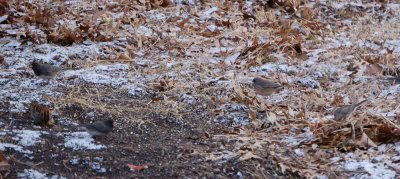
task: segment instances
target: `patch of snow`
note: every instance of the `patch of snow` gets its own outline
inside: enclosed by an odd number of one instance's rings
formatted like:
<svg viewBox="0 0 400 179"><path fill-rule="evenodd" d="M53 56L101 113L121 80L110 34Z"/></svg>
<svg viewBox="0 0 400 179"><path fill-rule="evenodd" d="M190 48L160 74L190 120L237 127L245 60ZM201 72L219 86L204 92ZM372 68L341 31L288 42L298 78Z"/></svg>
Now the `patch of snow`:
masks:
<svg viewBox="0 0 400 179"><path fill-rule="evenodd" d="M320 118L316 117L311 117L307 119L309 120L307 121L310 121L312 123L317 123L321 121ZM326 119L327 118L322 118L322 120Z"/></svg>
<svg viewBox="0 0 400 179"><path fill-rule="evenodd" d="M211 48L207 49L207 52L210 54L218 54L222 52L230 52L234 50L234 48L228 47L230 48L224 47L209 47Z"/></svg>
<svg viewBox="0 0 400 179"><path fill-rule="evenodd" d="M103 157L94 157L94 160L101 162L103 161Z"/></svg>
<svg viewBox="0 0 400 179"><path fill-rule="evenodd" d="M207 26L208 30L212 32L214 32L215 31L217 27L213 24L211 24Z"/></svg>
<svg viewBox="0 0 400 179"><path fill-rule="evenodd" d="M141 35L151 37L153 33L153 30L147 27L142 25L143 26L139 26L139 28L137 30L138 35Z"/></svg>
<svg viewBox="0 0 400 179"><path fill-rule="evenodd" d="M6 44L5 46L8 47L17 47L21 45L21 42L18 41L13 39L13 40Z"/></svg>
<svg viewBox="0 0 400 179"><path fill-rule="evenodd" d="M18 178L21 179L48 179L48 177L44 174L36 170L32 169L23 169L25 170L21 173L17 173Z"/></svg>
<svg viewBox="0 0 400 179"><path fill-rule="evenodd" d="M233 120L235 123L236 124L241 126L245 126L250 124L250 119L246 116L239 116L235 115L233 118Z"/></svg>
<svg viewBox="0 0 400 179"><path fill-rule="evenodd" d="M93 111L89 112L85 114L85 119L94 119L96 115L97 114Z"/></svg>
<svg viewBox="0 0 400 179"><path fill-rule="evenodd" d="M317 179L329 179L329 177L325 175L321 175L317 176Z"/></svg>
<svg viewBox="0 0 400 179"><path fill-rule="evenodd" d="M356 171L360 169L362 169L369 174L358 174L350 178L365 179L390 179L395 178L396 174L396 172L391 170L383 163L371 163L371 162L367 160L360 161L356 161L350 160L352 161L348 161L344 162L343 169L347 171Z"/></svg>
<svg viewBox="0 0 400 179"><path fill-rule="evenodd" d="M70 160L71 165L78 165L80 160L76 158L74 158Z"/></svg>
<svg viewBox="0 0 400 179"><path fill-rule="evenodd" d="M307 127L306 127L302 129L302 133L296 136L285 136L282 140L282 142L286 143L291 146L297 146L301 143L303 142L307 142L311 141L315 138L313 132L309 130L311 129Z"/></svg>
<svg viewBox="0 0 400 179"><path fill-rule="evenodd" d="M85 149L94 150L98 150L106 147L107 146L95 144L94 141L94 140L89 133L85 132L75 132L73 133L65 133L65 141L64 146L68 148L72 148L74 150L87 150Z"/></svg>
<svg viewBox="0 0 400 179"><path fill-rule="evenodd" d="M49 134L46 132L37 131L27 130L15 130L17 131L13 131L17 134L13 139L19 141L19 144L23 146L33 146L41 142L40 137L43 134Z"/></svg>
<svg viewBox="0 0 400 179"><path fill-rule="evenodd" d="M8 143L0 143L0 150L4 151L5 150L7 149L5 148L12 148L16 151L27 154L32 154L33 152L28 150L24 150L22 146L17 145Z"/></svg>
<svg viewBox="0 0 400 179"><path fill-rule="evenodd" d="M180 97L184 100L182 101L188 104L194 104L196 102L196 98L190 95L184 94Z"/></svg>
<svg viewBox="0 0 400 179"><path fill-rule="evenodd" d="M11 112L16 113L21 112L25 112L26 108L24 104L25 103L23 103L19 101L9 101L9 102L12 107L10 111Z"/></svg>
<svg viewBox="0 0 400 179"><path fill-rule="evenodd" d="M59 118L57 121L57 123L62 125L65 126L76 126L80 125L70 118L66 117L61 117L63 118Z"/></svg>
<svg viewBox="0 0 400 179"><path fill-rule="evenodd" d="M152 20L163 21L167 20L167 16L163 13L159 11L152 10L147 13L147 17Z"/></svg>
<svg viewBox="0 0 400 179"><path fill-rule="evenodd" d="M380 155L378 156L373 158L372 160L374 163L377 162L384 162L382 161L386 158L385 157L384 155Z"/></svg>
<svg viewBox="0 0 400 179"><path fill-rule="evenodd" d="M218 7L215 7L215 6L211 8L206 11L203 12L202 17L203 18L210 18L211 14L217 11L218 11Z"/></svg>
<svg viewBox="0 0 400 179"><path fill-rule="evenodd" d="M101 166L99 163L95 162L94 162L91 164L91 168L98 173L105 173L106 171L107 170L103 167L101 167Z"/></svg>
<svg viewBox="0 0 400 179"><path fill-rule="evenodd" d="M400 161L400 156L395 156L391 158L392 162L397 163L399 163Z"/></svg>
<svg viewBox="0 0 400 179"><path fill-rule="evenodd" d="M128 94L134 97L140 97L145 95L148 94L146 90L133 84L129 84L131 85L127 85L122 88L126 88L128 90Z"/></svg>
<svg viewBox="0 0 400 179"><path fill-rule="evenodd" d="M4 15L0 17L0 23L1 23L8 19L8 15Z"/></svg>
<svg viewBox="0 0 400 179"><path fill-rule="evenodd" d="M319 82L315 80L310 77L306 77L301 79L300 79L297 81L301 84L310 88L316 89L320 87L320 86Z"/></svg>
<svg viewBox="0 0 400 179"><path fill-rule="evenodd" d="M240 55L241 53L240 52L236 52L236 53L230 56L225 59L225 64L227 65L231 65L235 63L237 59Z"/></svg>
<svg viewBox="0 0 400 179"><path fill-rule="evenodd" d="M397 152L399 156L400 154L400 142L396 143L394 147L396 152Z"/></svg>
<svg viewBox="0 0 400 179"><path fill-rule="evenodd" d="M397 95L400 91L400 85L393 85L395 86L390 86L389 89L386 89L382 90L382 91L379 95L379 97L388 97L386 98L390 100L397 99Z"/></svg>
<svg viewBox="0 0 400 179"><path fill-rule="evenodd" d="M244 179L244 178L243 174L239 171L238 170L237 174L236 174L238 179Z"/></svg>
<svg viewBox="0 0 400 179"><path fill-rule="evenodd" d="M89 83L96 84L107 85L118 86L124 84L125 84L129 81L125 78L114 78L110 76L96 73L94 72L85 72L85 73L80 75L79 77L83 79L85 81Z"/></svg>
<svg viewBox="0 0 400 179"><path fill-rule="evenodd" d="M129 65L125 64L124 64L116 63L118 64L106 65L97 65L95 69L97 71L104 71L108 72L113 71L122 71L127 70L129 69Z"/></svg>
<svg viewBox="0 0 400 179"><path fill-rule="evenodd" d="M67 178L62 176L56 175L54 175L49 178L51 179L67 179Z"/></svg>
<svg viewBox="0 0 400 179"><path fill-rule="evenodd" d="M295 149L294 150L295 154L299 157L303 157L304 156L304 152L303 149L297 149L299 148Z"/></svg>
<svg viewBox="0 0 400 179"><path fill-rule="evenodd" d="M382 153L386 152L388 147L387 144L382 144L378 146L377 150Z"/></svg>
<svg viewBox="0 0 400 179"><path fill-rule="evenodd" d="M196 5L197 0L172 0L172 2L174 2L176 4L180 4L185 3L191 5Z"/></svg>
<svg viewBox="0 0 400 179"><path fill-rule="evenodd" d="M279 65L272 63L269 63L262 65L260 68L264 71L277 72L281 72L289 74L293 74L298 72L298 68L297 70L296 67L287 65L288 64L279 64Z"/></svg>

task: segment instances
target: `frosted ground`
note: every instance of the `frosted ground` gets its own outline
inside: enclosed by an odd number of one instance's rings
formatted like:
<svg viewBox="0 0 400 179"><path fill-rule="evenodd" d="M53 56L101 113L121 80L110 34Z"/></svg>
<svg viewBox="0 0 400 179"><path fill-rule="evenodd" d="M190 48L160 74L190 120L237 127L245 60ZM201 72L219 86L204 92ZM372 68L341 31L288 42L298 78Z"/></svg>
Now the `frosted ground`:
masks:
<svg viewBox="0 0 400 179"><path fill-rule="evenodd" d="M36 1L38 8L46 4L50 11L60 11L60 7L66 7L75 13L55 14L53 23L42 23L40 15L34 16L35 8L25 4L10 3L8 10L15 19L11 24L7 14L0 18L0 53L3 58L0 68L0 148L12 168L6 175L11 178L68 178L101 176L106 178L123 177L186 177L247 178L297 177L301 176L323 178L398 178L400 173L399 110L399 83L391 79L396 77L400 61L400 5L395 0L383 5L377 2L345 1L311 1L301 5L296 13L290 13L277 6L265 8L260 2L246 1L226 3L211 2L174 1L168 6L143 4L127 5L125 1L89 2L72 1L58 2ZM337 129L320 132L321 128L335 124L332 113L337 106L356 102L364 99L370 100L353 115L359 122L356 141L351 141L349 126L341 126ZM285 89L268 98L255 95L250 86L253 76L265 76L283 84ZM53 127L35 126L29 117L29 105L33 100L51 108L56 123ZM35 77L29 65L34 59L55 65L74 68L62 72L49 82ZM103 119L114 119L116 124L113 133L106 137L93 139L78 126ZM83 36L61 37L68 32L61 28L78 29L91 26ZM314 10L314 18L307 20L301 12L308 7ZM127 164L149 167L139 171L128 168ZM58 33L51 39L48 31ZM294 47L301 43L301 53ZM62 44L71 39L73 44ZM89 33L98 33L93 38ZM27 21L21 17L31 17Z"/></svg>

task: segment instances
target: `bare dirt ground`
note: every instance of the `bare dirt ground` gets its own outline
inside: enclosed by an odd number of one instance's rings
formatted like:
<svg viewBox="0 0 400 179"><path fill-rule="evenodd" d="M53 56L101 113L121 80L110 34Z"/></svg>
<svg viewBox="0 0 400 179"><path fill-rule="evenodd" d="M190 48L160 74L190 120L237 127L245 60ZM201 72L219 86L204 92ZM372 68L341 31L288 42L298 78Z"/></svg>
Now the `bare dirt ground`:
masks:
<svg viewBox="0 0 400 179"><path fill-rule="evenodd" d="M0 0L0 174L7 178L256 178L398 178L400 171L400 132L399 103L400 5L398 1L237 1L158 0L116 1L39 1L29 2ZM256 95L251 84L252 78L261 76L283 84L284 89L269 97ZM80 125L113 118L115 125L112 133L106 136L93 138L81 129ZM34 60L66 68L50 81L35 77L30 65ZM354 112L350 121L355 127L353 132L351 125L333 120L333 111L342 105L355 103L365 99L369 101ZM39 103L55 122L49 126L36 126L29 115L34 109L30 107L35 102Z"/></svg>

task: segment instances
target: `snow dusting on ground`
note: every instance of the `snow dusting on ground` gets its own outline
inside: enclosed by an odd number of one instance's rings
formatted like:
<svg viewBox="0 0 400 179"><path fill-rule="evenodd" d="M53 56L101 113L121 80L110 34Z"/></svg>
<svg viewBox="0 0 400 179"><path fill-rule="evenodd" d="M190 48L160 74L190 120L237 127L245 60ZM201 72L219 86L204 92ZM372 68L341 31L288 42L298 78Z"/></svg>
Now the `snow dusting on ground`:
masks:
<svg viewBox="0 0 400 179"><path fill-rule="evenodd" d="M99 112L122 115L125 121L134 120L140 121L140 130L147 130L142 118L155 117L151 116L133 118L126 113L134 111L134 105L121 107L124 100L150 98L140 106L158 105L160 100L170 100L171 109L158 109L163 122L157 123L157 127L162 128L171 124L185 124L186 120L172 121L170 115L184 116L175 111L183 104L196 106L199 98L211 101L214 116L206 119L207 123L220 127L217 131L224 133L213 136L204 131L198 139L213 141L216 145L205 149L199 147L184 151L221 165L232 161L263 160L273 154L264 151L272 151L281 169L301 173L304 177L331 178L335 177L390 179L400 177L400 144L397 139L385 140L398 134L400 85L395 76L400 66L399 54L400 50L400 4L388 3L383 11L378 2L309 1L306 6L315 7L319 18L314 21L301 19L288 24L291 33L284 39L285 27L278 31L259 30L254 21L269 24L265 28L275 26L284 27L285 19L276 20L277 17L285 17L281 11L272 11L268 14L254 9L255 1L246 1L239 6L246 9L248 21L233 19L228 26L225 18L235 18L243 16L243 12L233 15L225 12L221 5L175 11L170 9L145 11L141 13L114 12L98 17L102 24L109 24L108 28L116 26L113 22L128 16L135 17L118 25L121 31L115 38L106 42L96 42L89 39L67 46L45 43L22 42L20 31L7 24L0 24L1 33L8 35L1 38L0 49L3 59L0 70L0 113L8 115L0 124L0 150L8 155L21 154L21 161L40 160L34 157L36 152L47 152L58 160L78 168L83 166L101 176L114 172L103 164L102 152L117 146L129 150L130 145L141 147L147 144L120 143L116 145L108 143L111 139L96 140L78 127L85 120L95 121L113 117ZM355 140L342 137L352 132L349 126L341 126L325 134L325 126L335 126L333 112L338 106L358 102L364 99L369 101L354 113L356 130L359 134ZM52 128L33 126L29 117L30 104L35 101L52 109L57 126ZM283 84L284 89L272 96L264 97L255 94L251 87L251 79L256 76L263 76ZM48 80L37 78L30 67L34 60L65 68L55 78ZM17 171L17 178L65 178L47 171L31 168ZM66 159L57 159L58 155L50 151L40 151L42 146L50 146L68 152L96 153L97 157L82 156ZM301 51L297 56L291 41L296 38L301 39ZM77 21L67 22L63 19L56 22L75 29L80 27ZM252 171L243 177L244 170L237 169L236 176L240 178L253 178ZM103 92L110 89L124 98L115 98ZM197 1L174 1L175 3L196 6ZM88 113L72 113L71 111L85 111L81 108L96 109ZM149 22L135 21L136 17L145 17ZM91 98L72 96L78 94L91 94ZM33 31L44 33L39 27L28 27ZM289 15L297 18L302 16L299 11ZM76 7L81 2L65 1ZM140 155L132 151L121 155ZM134 136L136 131L121 135ZM250 24L247 29L239 23ZM233 2L232 9L240 5ZM234 138L224 141L221 137ZM172 24L170 18L177 18ZM195 35L189 30L197 30ZM186 153L178 157L186 158ZM0 16L0 22L6 21ZM70 117L64 117L70 111ZM275 19L276 23L269 22Z"/></svg>

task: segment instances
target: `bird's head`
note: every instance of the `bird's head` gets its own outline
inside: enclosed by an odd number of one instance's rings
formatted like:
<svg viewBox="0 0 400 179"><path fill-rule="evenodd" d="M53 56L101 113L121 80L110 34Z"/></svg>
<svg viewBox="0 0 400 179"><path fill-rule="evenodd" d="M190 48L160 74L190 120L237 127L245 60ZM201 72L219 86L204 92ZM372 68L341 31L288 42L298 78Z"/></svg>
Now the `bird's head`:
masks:
<svg viewBox="0 0 400 179"><path fill-rule="evenodd" d="M113 126L114 121L110 119L105 121L104 120L104 124L105 124L110 127L114 127Z"/></svg>
<svg viewBox="0 0 400 179"><path fill-rule="evenodd" d="M256 77L251 81L256 84L257 84L261 83L262 79L258 77Z"/></svg>

